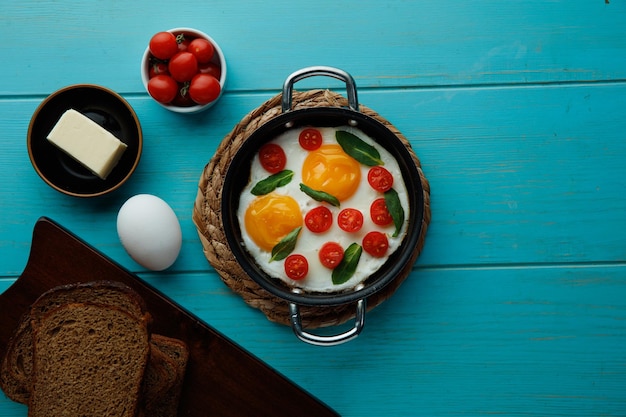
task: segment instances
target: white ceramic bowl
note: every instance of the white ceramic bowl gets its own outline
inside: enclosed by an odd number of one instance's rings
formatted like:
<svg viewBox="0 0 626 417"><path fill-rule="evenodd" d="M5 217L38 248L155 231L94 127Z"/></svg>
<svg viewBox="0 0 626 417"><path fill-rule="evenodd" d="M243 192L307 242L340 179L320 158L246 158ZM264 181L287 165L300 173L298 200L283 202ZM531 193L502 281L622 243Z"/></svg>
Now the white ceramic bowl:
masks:
<svg viewBox="0 0 626 417"><path fill-rule="evenodd" d="M212 61L220 67L221 73L219 81L221 87L219 96L211 102L203 105L181 106L170 104L157 103L168 110L180 113L196 113L207 109L213 106L220 98L223 92L226 81L227 67L225 57L220 47L215 40L205 33L196 29L185 27L177 27L166 31L177 35L182 33L192 38L203 38L211 42L215 49L214 57ZM142 57L141 64L141 76L144 87L148 93L149 69L149 61L150 55L149 47L147 47Z"/></svg>

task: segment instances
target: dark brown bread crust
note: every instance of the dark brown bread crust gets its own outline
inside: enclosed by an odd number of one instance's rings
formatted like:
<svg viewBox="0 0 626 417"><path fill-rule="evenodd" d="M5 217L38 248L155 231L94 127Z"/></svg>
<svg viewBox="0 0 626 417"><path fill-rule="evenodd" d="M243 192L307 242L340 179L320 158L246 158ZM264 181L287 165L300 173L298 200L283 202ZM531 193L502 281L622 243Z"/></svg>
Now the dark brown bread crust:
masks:
<svg viewBox="0 0 626 417"><path fill-rule="evenodd" d="M123 283L111 281L93 281L82 283L65 285L56 287L42 294L33 304L30 311L31 319L36 327L36 322L40 317L56 307L69 303L95 303L114 306L123 310L137 317L142 317L145 313L147 309L144 300L132 289Z"/></svg>
<svg viewBox="0 0 626 417"><path fill-rule="evenodd" d="M29 403L29 417L67 415L135 417L138 411L143 377L149 354L149 337L146 319L139 319L120 309L96 304L79 303L63 305L48 312L38 320L38 325L33 327L33 386Z"/></svg>
<svg viewBox="0 0 626 417"><path fill-rule="evenodd" d="M150 347L150 359L144 375L143 398L143 407L147 410L152 409L154 405L160 402L176 382L177 376L177 364L157 346L151 340Z"/></svg>
<svg viewBox="0 0 626 417"><path fill-rule="evenodd" d="M30 395L30 378L32 370L32 334L30 326L30 315L25 315L21 320L17 329L8 343L5 355L0 366L0 387L11 400L26 404Z"/></svg>
<svg viewBox="0 0 626 417"><path fill-rule="evenodd" d="M175 382L163 397L158 402L147 404L145 408L146 416L155 417L174 417L178 415L178 407L186 370L189 354L187 345L183 342L177 339L171 338L161 335L153 334L150 342L155 345L171 359L176 365L177 373Z"/></svg>

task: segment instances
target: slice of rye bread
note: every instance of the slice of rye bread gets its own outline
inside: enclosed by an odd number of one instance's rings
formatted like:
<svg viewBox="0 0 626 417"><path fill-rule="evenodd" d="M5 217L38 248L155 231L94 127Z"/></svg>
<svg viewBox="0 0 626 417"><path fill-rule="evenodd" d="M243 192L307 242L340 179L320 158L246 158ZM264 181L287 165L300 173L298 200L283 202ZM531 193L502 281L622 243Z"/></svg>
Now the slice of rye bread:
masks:
<svg viewBox="0 0 626 417"><path fill-rule="evenodd" d="M149 335L146 321L133 316L120 309L96 304L70 303L51 310L37 320L38 325L33 327L33 360L32 389L29 401L28 417L69 415L76 416L108 416L135 417L138 409L143 377L149 354Z"/></svg>
<svg viewBox="0 0 626 417"><path fill-rule="evenodd" d="M6 352L3 358L0 367L0 387L9 398L14 401L26 404L30 395L30 381L32 369L32 334L30 326L30 315L25 315L21 320L17 329L12 336L7 345Z"/></svg>
<svg viewBox="0 0 626 417"><path fill-rule="evenodd" d="M158 401L145 403L145 415L151 417L174 417L178 415L178 408L186 370L187 364L189 357L189 351L187 346L183 341L154 333L151 337L151 343L159 347L176 365L176 382Z"/></svg>
<svg viewBox="0 0 626 417"><path fill-rule="evenodd" d="M55 287L42 294L33 304L29 312L22 317L18 328L9 342L0 369L0 388L14 401L26 404L30 396L32 364L32 321L36 321L47 312L59 306L69 303L94 302L113 306L129 312L139 318L144 316L146 309L145 302L134 290L122 283L110 281L94 281L82 283L64 285Z"/></svg>
<svg viewBox="0 0 626 417"><path fill-rule="evenodd" d="M177 376L178 372L176 363L158 347L151 341L150 344L150 356L148 365L145 370L143 386L143 409L151 408L151 405L159 402L176 383Z"/></svg>

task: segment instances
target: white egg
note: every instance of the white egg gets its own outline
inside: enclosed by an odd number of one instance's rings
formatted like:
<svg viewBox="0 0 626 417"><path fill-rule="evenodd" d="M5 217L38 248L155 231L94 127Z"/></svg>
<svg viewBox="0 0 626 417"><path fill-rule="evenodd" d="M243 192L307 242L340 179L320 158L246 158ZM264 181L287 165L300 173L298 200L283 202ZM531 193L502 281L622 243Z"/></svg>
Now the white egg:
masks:
<svg viewBox="0 0 626 417"><path fill-rule="evenodd" d="M182 244L182 234L180 224L174 211L165 201L158 197L148 194L139 194L128 199L119 210L117 218L117 230L121 243L133 260L148 269L158 271L166 269L174 263L179 255Z"/></svg>
<svg viewBox="0 0 626 417"><path fill-rule="evenodd" d="M367 175L369 167L361 165L361 185L353 196L341 202L340 208L325 204L332 212L333 224L327 232L315 234L303 226L293 253L300 253L308 259L309 271L305 279L295 281L288 278L284 270L284 261L270 261L271 254L257 246L245 230L244 219L246 209L255 198L250 191L255 184L269 175L262 167L257 157L253 159L251 168L250 181L240 196L238 215L246 248L259 264L269 275L280 279L291 285L310 291L321 292L333 292L352 288L364 280L383 265L387 259L401 244L408 227L408 215L405 216L405 222L398 237L392 237L394 226L378 226L373 223L369 214L370 204L382 195L368 186ZM389 245L387 256L380 258L369 255L363 250L356 273L345 283L336 285L332 283L331 270L321 265L318 254L321 246L328 241L337 242L345 249L352 243L360 243L366 233L373 230L377 230L387 234ZM280 145L285 152L287 161L286 169L294 171L294 176L290 183L275 190L276 193L293 197L298 203L303 215L314 207L322 204L313 200L302 193L299 186L302 181L302 164L309 153L301 148L298 141L301 128L287 131L270 142ZM405 215L409 209L407 192L398 163L390 153L359 129L345 126L340 129L353 133L369 144L375 146L379 151L385 168L391 172L394 178L394 188L398 193ZM336 219L340 210L347 207L359 209L363 213L364 223L360 231L355 233L346 233L339 228ZM317 128L322 134L324 144L336 144L335 135L336 128L321 127Z"/></svg>

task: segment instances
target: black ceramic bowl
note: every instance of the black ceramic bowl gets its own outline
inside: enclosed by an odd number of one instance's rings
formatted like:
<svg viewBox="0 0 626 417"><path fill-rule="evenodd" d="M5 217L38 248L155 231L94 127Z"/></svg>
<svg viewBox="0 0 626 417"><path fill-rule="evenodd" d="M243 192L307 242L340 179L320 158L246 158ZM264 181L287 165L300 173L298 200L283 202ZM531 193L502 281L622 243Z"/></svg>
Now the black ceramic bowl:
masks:
<svg viewBox="0 0 626 417"><path fill-rule="evenodd" d="M316 107L286 112L272 119L253 132L235 154L224 179L222 205L222 217L225 233L230 249L245 272L259 285L274 295L295 304L315 306L327 306L344 304L364 299L379 291L396 278L412 259L419 240L424 212L422 183L415 163L405 144L390 130L378 121L360 112L342 108L330 107ZM236 216L240 195L249 180L252 159L261 146L289 129L306 126L327 127L348 126L356 126L392 154L399 164L408 193L409 204L408 223L408 230L401 245L378 271L364 281L364 285L351 290L332 293L311 293L295 291L281 280L270 276L262 270L245 248L241 233L241 226Z"/></svg>
<svg viewBox="0 0 626 417"><path fill-rule="evenodd" d="M142 151L142 132L139 120L131 106L118 94L111 90L101 86L88 84L78 84L63 88L48 96L37 108L30 122L27 135L27 146L31 162L38 175L51 187L65 194L78 197L93 197L102 195L117 189L128 180L138 165ZM105 180L99 178L48 141L47 136L63 114L67 109L73 109L88 117L109 131L121 141L126 144L127 148L118 163Z"/></svg>

